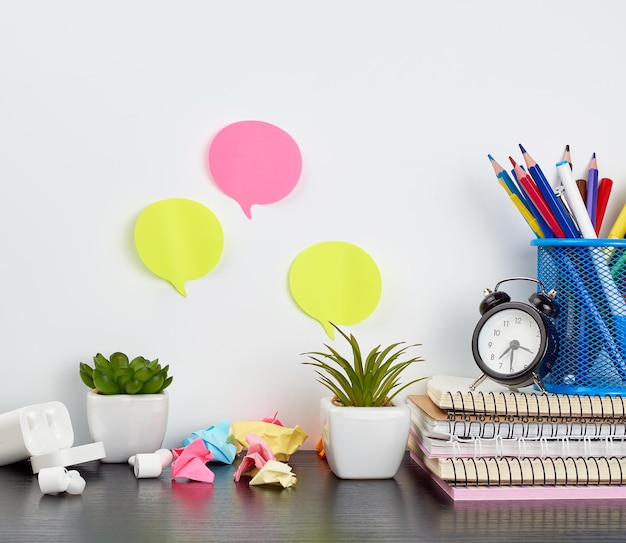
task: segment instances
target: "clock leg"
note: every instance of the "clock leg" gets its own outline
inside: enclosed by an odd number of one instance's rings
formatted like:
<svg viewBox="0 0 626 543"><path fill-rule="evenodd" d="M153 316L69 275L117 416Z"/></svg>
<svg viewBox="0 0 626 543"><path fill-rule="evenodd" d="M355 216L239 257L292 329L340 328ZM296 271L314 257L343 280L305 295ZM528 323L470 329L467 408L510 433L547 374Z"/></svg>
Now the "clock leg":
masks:
<svg viewBox="0 0 626 543"><path fill-rule="evenodd" d="M483 373L470 385L470 391L474 391L476 387L480 385L487 377L487 375Z"/></svg>
<svg viewBox="0 0 626 543"><path fill-rule="evenodd" d="M538 376L534 371L533 374L533 381L534 383L543 394L547 393Z"/></svg>

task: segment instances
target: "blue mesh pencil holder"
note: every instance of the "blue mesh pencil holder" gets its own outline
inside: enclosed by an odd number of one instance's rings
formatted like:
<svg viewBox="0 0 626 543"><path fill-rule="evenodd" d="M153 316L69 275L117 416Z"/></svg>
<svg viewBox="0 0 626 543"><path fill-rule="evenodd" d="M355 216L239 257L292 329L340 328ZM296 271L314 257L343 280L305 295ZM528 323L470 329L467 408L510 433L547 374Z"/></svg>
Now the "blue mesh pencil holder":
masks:
<svg viewBox="0 0 626 543"><path fill-rule="evenodd" d="M547 289L557 290L556 301L561 309L554 321L558 338L558 354L550 371L541 381L547 392L570 394L611 395L626 394L626 239L554 239L535 239L530 244L537 247L538 278Z"/></svg>

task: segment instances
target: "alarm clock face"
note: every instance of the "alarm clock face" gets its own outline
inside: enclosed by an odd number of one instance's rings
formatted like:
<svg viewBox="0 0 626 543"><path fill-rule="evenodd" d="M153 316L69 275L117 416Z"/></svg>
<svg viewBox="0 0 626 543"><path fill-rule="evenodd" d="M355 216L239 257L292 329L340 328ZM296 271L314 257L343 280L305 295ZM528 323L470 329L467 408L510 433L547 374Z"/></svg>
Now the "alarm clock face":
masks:
<svg viewBox="0 0 626 543"><path fill-rule="evenodd" d="M525 304L514 302L509 302L501 305L485 313L477 325L472 342L473 353L478 366L489 376L504 382L516 383L524 381L541 362L546 352L547 340L547 331L541 315Z"/></svg>

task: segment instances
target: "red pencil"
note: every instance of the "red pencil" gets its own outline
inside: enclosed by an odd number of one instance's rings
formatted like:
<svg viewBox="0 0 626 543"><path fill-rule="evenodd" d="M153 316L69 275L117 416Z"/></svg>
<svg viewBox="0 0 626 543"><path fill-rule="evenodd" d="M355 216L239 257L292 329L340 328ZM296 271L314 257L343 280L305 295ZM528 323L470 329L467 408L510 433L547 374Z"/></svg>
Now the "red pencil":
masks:
<svg viewBox="0 0 626 543"><path fill-rule="evenodd" d="M613 184L613 181L609 178L602 178L599 183L597 200L596 219L594 227L597 235L599 236L602 223L607 207Z"/></svg>
<svg viewBox="0 0 626 543"><path fill-rule="evenodd" d="M563 230L554 216L538 188L530 176L516 163L512 157L508 157L512 164L518 181L545 221L552 231L555 237L560 238L565 238L566 236Z"/></svg>

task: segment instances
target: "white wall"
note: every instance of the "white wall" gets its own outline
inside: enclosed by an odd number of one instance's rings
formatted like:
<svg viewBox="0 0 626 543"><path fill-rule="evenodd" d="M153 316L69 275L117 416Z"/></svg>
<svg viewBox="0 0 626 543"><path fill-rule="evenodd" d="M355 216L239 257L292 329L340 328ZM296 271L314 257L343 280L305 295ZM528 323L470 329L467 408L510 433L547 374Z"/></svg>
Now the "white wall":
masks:
<svg viewBox="0 0 626 543"><path fill-rule="evenodd" d="M89 441L77 363L117 350L158 358L172 366L171 413L166 445L175 446L192 431L227 419L252 421L277 412L285 425L300 424L311 435L304 448L313 448L318 438L317 400L326 393L300 354L329 341L321 326L298 309L287 290L287 270L296 253L316 242L339 239L360 245L376 259L383 277L383 296L375 313L350 329L366 346L399 340L424 343L419 352L428 360L406 377L445 373L477 375L469 346L483 288L511 275L535 274L535 251L529 244L532 235L497 183L487 159L488 152L505 165L510 154L520 159L516 144L523 143L553 181L565 144L571 144L576 176L582 175L593 152L597 152L601 176L613 177L616 185L606 220L610 224L626 199L624 35L623 1L431 2L410 0L380 1L117 1L4 2L0 8L0 230L2 234L2 375L0 412L48 400L62 400L70 410L78 444ZM246 119L266 120L287 130L300 145L304 162L301 181L288 198L272 206L253 206L251 221L214 184L204 169L203 156L214 134L229 123ZM144 206L166 197L188 197L206 204L217 214L225 231L225 252L212 274L187 284L187 299L146 269L137 256L132 237L135 220Z"/></svg>

